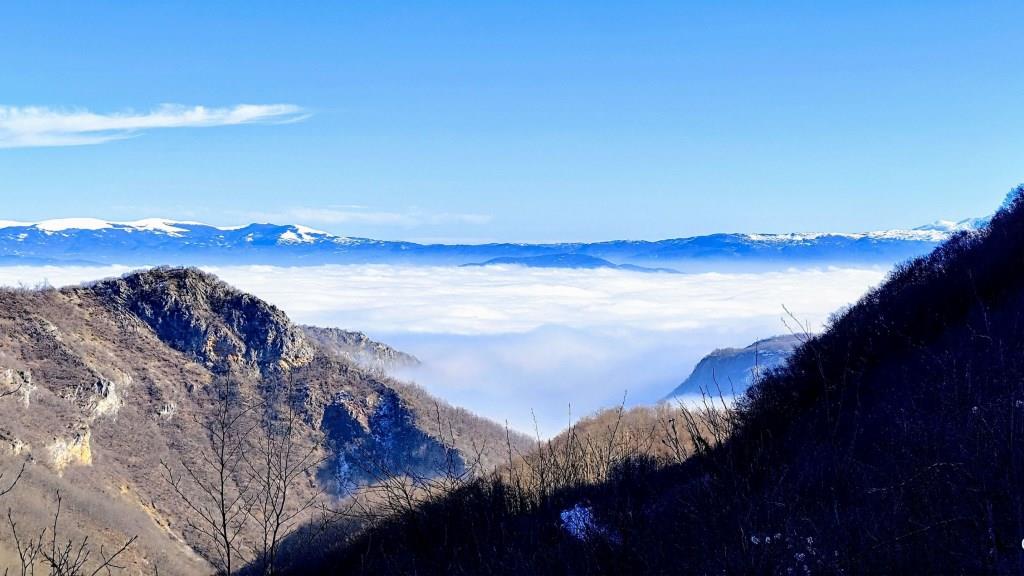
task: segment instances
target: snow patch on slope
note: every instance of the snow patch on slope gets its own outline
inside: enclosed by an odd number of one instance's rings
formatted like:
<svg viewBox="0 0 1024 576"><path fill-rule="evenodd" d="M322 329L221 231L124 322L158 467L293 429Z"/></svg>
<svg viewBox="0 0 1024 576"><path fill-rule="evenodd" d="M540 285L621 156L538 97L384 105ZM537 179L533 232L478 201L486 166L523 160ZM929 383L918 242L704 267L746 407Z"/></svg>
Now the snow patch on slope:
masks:
<svg viewBox="0 0 1024 576"><path fill-rule="evenodd" d="M333 237L332 234L301 225L289 225L287 230L279 236L279 243L287 244L306 243L313 243L326 238Z"/></svg>
<svg viewBox="0 0 1024 576"><path fill-rule="evenodd" d="M952 234L961 230L974 230L974 227L966 227L954 229L946 229L923 227L910 230L897 230L877 231L862 233L827 233L823 232L809 233L763 234L745 234L741 236L753 242L788 244L813 242L825 238L839 238L855 240L894 240L939 243L947 240Z"/></svg>
<svg viewBox="0 0 1024 576"><path fill-rule="evenodd" d="M74 229L75 230L95 230L113 228L113 223L102 220L93 218L64 218L45 220L32 225L45 232L56 232Z"/></svg>
<svg viewBox="0 0 1024 576"><path fill-rule="evenodd" d="M130 222L114 223L118 225L142 231L160 232L172 235L178 235L190 231L186 228L179 227L182 225L201 226L203 224L196 222L179 222L157 218L150 218Z"/></svg>
<svg viewBox="0 0 1024 576"><path fill-rule="evenodd" d="M179 227L183 225L202 226L199 222L182 222L159 218L150 218L125 222L118 222L92 218L61 218L59 219L50 219L37 222L28 222L9 220L0 220L0 229L20 227L35 228L48 234L73 230L85 230L90 231L112 229L122 229L129 232L136 231L158 232L168 234L176 235L190 231L186 228Z"/></svg>

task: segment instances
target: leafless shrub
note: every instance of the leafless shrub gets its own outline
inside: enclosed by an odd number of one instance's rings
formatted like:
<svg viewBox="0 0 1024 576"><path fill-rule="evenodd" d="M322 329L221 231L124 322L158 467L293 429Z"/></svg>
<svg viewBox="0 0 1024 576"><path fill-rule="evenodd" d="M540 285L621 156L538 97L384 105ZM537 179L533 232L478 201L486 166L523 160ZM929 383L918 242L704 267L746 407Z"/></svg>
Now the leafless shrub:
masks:
<svg viewBox="0 0 1024 576"><path fill-rule="evenodd" d="M705 394L703 405L697 408L687 406L681 403L676 406L665 404L655 407L638 407L627 411L624 400L617 408L601 412L572 425L560 435L543 443L539 438L532 452L523 454L508 450L508 465L498 473L524 500L537 502L556 492L598 484L607 481L621 468L642 460L658 467L680 462L725 441L731 429L731 408L722 398L718 403Z"/></svg>
<svg viewBox="0 0 1024 576"><path fill-rule="evenodd" d="M132 536L119 548L110 553L101 545L98 550L90 544L88 536L76 541L70 538L64 539L60 532L60 521L62 506L62 498L59 491L56 498L56 509L51 526L43 528L35 537L26 538L20 534L12 510L8 509L7 515L8 525L13 538L20 564L19 568L21 576L34 576L38 566L44 568L49 576L97 576L101 574L111 574L116 570L122 570L126 568L116 562L135 542L138 536Z"/></svg>
<svg viewBox="0 0 1024 576"><path fill-rule="evenodd" d="M641 474L680 462L708 447L724 442L732 423L731 407L708 398L703 409L669 405L626 409L624 404L576 422L561 434L548 440L536 439L531 450L521 450L508 430L505 464L489 470L479 465L480 459L471 455L463 468L451 457L430 474L411 474L380 468L375 482L358 490L335 515L363 527L353 536L332 542L335 551L320 549L309 552L288 568L291 573L311 573L328 569L392 573L446 571L473 573L485 567L503 566L498 572L520 573L535 567L526 558L551 544L551 540L529 528L524 534L524 518L534 518L548 526L551 518L596 490L632 490L632 482ZM492 549L493 544L515 533L529 542L516 541L517 549ZM451 454L455 454L450 432L438 415L438 434Z"/></svg>

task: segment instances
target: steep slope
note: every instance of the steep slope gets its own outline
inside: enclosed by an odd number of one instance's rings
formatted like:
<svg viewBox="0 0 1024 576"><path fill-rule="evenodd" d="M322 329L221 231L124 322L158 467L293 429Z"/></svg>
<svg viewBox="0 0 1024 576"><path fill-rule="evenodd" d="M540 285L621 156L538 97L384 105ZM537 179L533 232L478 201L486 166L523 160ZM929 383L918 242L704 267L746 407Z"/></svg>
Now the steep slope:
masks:
<svg viewBox="0 0 1024 576"><path fill-rule="evenodd" d="M624 470L620 479L562 495L562 516L555 505L521 513L501 504L501 485L474 485L426 509L417 519L405 518L381 527L326 564L328 570L373 573L414 569L416 573L756 573L760 574L823 573L1019 573L1024 562L1021 550L1024 470L1024 337L1024 187L1019 187L985 231L960 233L928 256L899 267L885 284L836 317L826 332L798 348L787 364L755 384L734 415L733 435L679 465L636 473ZM587 529L582 532L562 529L567 512ZM446 534L444 547L429 534Z"/></svg>
<svg viewBox="0 0 1024 576"><path fill-rule="evenodd" d="M507 439L504 429L432 399L422 391L357 366L351 358L310 338L278 309L195 269L160 268L86 286L59 290L0 290L0 389L17 392L0 399L0 470L14 470L28 458L27 476L2 503L18 512L22 529L31 532L46 523L57 489L62 492L68 528L108 548L137 533L141 540L129 551L132 568L143 573L192 574L210 570L190 548L199 541L183 522L189 513L162 477L161 462L185 461L209 449L202 423L211 417L211 400L221 383L228 383L241 396L275 407L284 395L299 408L302 441L325 443L325 464L295 490L307 497L323 489L337 497L356 484L372 480L379 467L429 474L443 464L449 442L458 450L458 458L475 453L474 446L488 446L488 457L496 460ZM10 545L10 534L0 530L0 550ZM438 430L438 417L452 426Z"/></svg>
<svg viewBox="0 0 1024 576"><path fill-rule="evenodd" d="M782 365L801 342L800 336L784 335L761 340L744 348L732 348L718 349L701 359L690 375L665 398L669 399L682 396L699 396L706 393L716 397L720 394L730 397L742 395L756 379Z"/></svg>

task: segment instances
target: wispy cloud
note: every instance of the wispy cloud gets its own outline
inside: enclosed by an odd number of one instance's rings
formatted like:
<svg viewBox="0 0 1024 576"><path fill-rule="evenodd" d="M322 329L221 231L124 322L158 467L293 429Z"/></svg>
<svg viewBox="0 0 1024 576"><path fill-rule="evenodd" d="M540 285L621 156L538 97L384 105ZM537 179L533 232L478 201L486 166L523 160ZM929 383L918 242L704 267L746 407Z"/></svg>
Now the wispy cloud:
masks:
<svg viewBox="0 0 1024 576"><path fill-rule="evenodd" d="M404 211L383 211L370 209L363 206L350 205L318 208L308 207L295 207L273 213L249 213L246 217L282 223L325 224L344 224L386 226L412 228L450 224L458 224L481 225L489 223L492 219L491 215L474 213L434 212L414 208Z"/></svg>
<svg viewBox="0 0 1024 576"><path fill-rule="evenodd" d="M164 104L147 112L125 111L106 114L96 113L82 109L57 109L45 107L22 107L0 106L0 148L13 148L90 145L128 138L148 129L224 126L257 123L288 123L300 121L308 117L308 113L298 106L287 104L255 105L248 104L218 108Z"/></svg>

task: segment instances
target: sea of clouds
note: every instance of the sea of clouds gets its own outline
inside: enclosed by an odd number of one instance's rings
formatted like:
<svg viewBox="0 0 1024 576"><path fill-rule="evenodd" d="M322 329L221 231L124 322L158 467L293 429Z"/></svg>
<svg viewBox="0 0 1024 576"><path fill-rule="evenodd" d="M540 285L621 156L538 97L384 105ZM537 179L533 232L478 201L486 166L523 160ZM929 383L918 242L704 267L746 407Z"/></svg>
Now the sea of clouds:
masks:
<svg viewBox="0 0 1024 576"><path fill-rule="evenodd" d="M422 368L399 376L415 381L438 396L520 430L551 435L572 419L625 400L628 405L656 402L683 380L701 357L715 348L742 345L796 328L783 306L806 327L817 331L833 312L852 302L885 277L884 269L825 268L756 273L655 274L613 270L534 269L512 266L459 268L374 265L303 267L235 266L205 268L229 283L281 307L297 322L359 330L421 358ZM44 283L59 287L126 273L129 268L111 267L0 267L0 285L33 286Z"/></svg>

